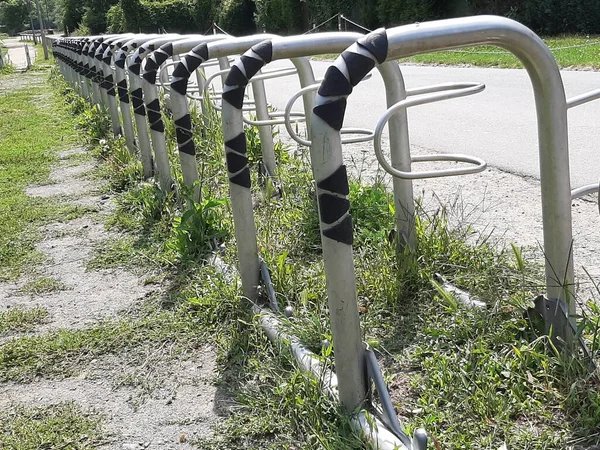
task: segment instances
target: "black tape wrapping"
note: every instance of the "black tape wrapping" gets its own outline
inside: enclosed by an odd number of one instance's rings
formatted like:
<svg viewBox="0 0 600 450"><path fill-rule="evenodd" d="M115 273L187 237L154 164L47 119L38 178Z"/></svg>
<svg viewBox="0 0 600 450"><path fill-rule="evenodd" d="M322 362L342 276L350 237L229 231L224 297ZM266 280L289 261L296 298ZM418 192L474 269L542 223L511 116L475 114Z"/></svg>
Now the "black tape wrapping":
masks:
<svg viewBox="0 0 600 450"><path fill-rule="evenodd" d="M226 84L230 86L236 86L247 85L248 81L246 77L236 65L233 65L230 70L226 78Z"/></svg>
<svg viewBox="0 0 600 450"><path fill-rule="evenodd" d="M141 63L137 62L133 62L129 67L129 71L134 74L139 76Z"/></svg>
<svg viewBox="0 0 600 450"><path fill-rule="evenodd" d="M117 85L118 94L121 102L125 103L129 103L129 98L127 88L127 84L126 80L121 80Z"/></svg>
<svg viewBox="0 0 600 450"><path fill-rule="evenodd" d="M250 172L248 167L246 167L243 171L236 175L229 178L230 182L232 183L249 189L251 187L251 183Z"/></svg>
<svg viewBox="0 0 600 450"><path fill-rule="evenodd" d="M208 47L207 43L202 43L195 47L191 50L191 54L192 52L204 61L208 60L209 59L208 54Z"/></svg>
<svg viewBox="0 0 600 450"><path fill-rule="evenodd" d="M187 114L178 119L174 121L176 132L177 141L179 145L185 143L192 138L192 129L191 118L190 114Z"/></svg>
<svg viewBox="0 0 600 450"><path fill-rule="evenodd" d="M350 83L355 86L372 70L375 65L375 61L368 57L360 54L347 51L344 51L341 55L345 62L347 67L350 79Z"/></svg>
<svg viewBox="0 0 600 450"><path fill-rule="evenodd" d="M226 160L228 171L231 173L236 173L243 169L243 168L247 166L248 160L245 155L240 155L234 152L228 151L230 152L226 152Z"/></svg>
<svg viewBox="0 0 600 450"><path fill-rule="evenodd" d="M188 80L191 73L186 66L183 61L180 61L175 68L173 74L172 73L173 80L171 83L171 88L175 91L181 95L186 95L187 92ZM189 64L188 60L192 60L186 56L184 59L188 65Z"/></svg>
<svg viewBox="0 0 600 450"><path fill-rule="evenodd" d="M245 72L247 80L249 80L265 65L264 61L246 55L242 55L240 58L244 67Z"/></svg>
<svg viewBox="0 0 600 450"><path fill-rule="evenodd" d="M386 30L382 28L380 28L359 39L357 44L371 53L377 60L380 65L387 59L388 47L388 42Z"/></svg>
<svg viewBox="0 0 600 450"><path fill-rule="evenodd" d="M327 193L319 194L319 208L321 221L326 224L331 224L338 220L349 211L350 202L345 198L340 197Z"/></svg>
<svg viewBox="0 0 600 450"><path fill-rule="evenodd" d="M340 70L335 66L330 66L327 70L323 81L318 91L318 94L324 97L333 96L350 95L353 89L352 85Z"/></svg>
<svg viewBox="0 0 600 450"><path fill-rule="evenodd" d="M148 119L150 124L150 128L155 131L164 132L165 129L160 110L160 104L158 99L155 99L147 105L147 109Z"/></svg>
<svg viewBox="0 0 600 450"><path fill-rule="evenodd" d="M131 97L134 110L135 113L139 115L144 116L146 115L145 106L142 97L142 88L138 88L131 92Z"/></svg>
<svg viewBox="0 0 600 450"><path fill-rule="evenodd" d="M243 131L234 138L225 142L225 146L230 149L235 151L241 154L246 154L247 150L246 143L246 137Z"/></svg>
<svg viewBox="0 0 600 450"><path fill-rule="evenodd" d="M272 41L264 41L252 47L252 50L262 58L268 65L272 60Z"/></svg>
<svg viewBox="0 0 600 450"><path fill-rule="evenodd" d="M233 106L238 109L242 109L243 105L244 98L245 92L245 85L243 86L237 87L233 89L223 92L222 98Z"/></svg>
<svg viewBox="0 0 600 450"><path fill-rule="evenodd" d="M323 230L322 234L326 237L335 241L349 245L353 245L353 234L352 217L348 214L341 222L334 226L330 228Z"/></svg>
<svg viewBox="0 0 600 450"><path fill-rule="evenodd" d="M106 85L105 89L107 90L107 94L111 96L116 96L113 79L113 75L109 74L105 79L105 85Z"/></svg>
<svg viewBox="0 0 600 450"><path fill-rule="evenodd" d="M349 195L349 187L346 167L345 165L341 165L330 175L317 183L317 187L322 190L324 190L342 195Z"/></svg>
<svg viewBox="0 0 600 450"><path fill-rule="evenodd" d="M193 140L193 136L191 128L191 118L189 114L187 114L175 121L175 127L176 135L178 146L179 151L186 154L191 155L195 155L195 146Z"/></svg>
<svg viewBox="0 0 600 450"><path fill-rule="evenodd" d="M195 156L196 152L195 151L195 147L194 142L191 140L186 143L181 145L178 145L178 148L179 152L187 154L191 156Z"/></svg>
<svg viewBox="0 0 600 450"><path fill-rule="evenodd" d="M147 68L142 77L151 84L154 85L156 82L157 75L157 71L155 70L148 70Z"/></svg>
<svg viewBox="0 0 600 450"><path fill-rule="evenodd" d="M341 98L331 102L326 103L313 107L313 113L326 122L330 126L337 131L341 130L345 113L347 102L346 98Z"/></svg>

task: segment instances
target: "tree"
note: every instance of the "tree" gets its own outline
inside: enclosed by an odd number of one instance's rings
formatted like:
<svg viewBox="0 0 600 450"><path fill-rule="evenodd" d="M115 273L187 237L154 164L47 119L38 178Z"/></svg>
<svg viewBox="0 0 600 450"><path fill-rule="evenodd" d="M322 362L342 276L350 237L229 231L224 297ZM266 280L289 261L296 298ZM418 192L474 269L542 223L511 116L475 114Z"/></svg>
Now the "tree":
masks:
<svg viewBox="0 0 600 450"><path fill-rule="evenodd" d="M26 4L24 0L9 0L4 2L0 3L0 25L3 25L8 34L15 34L29 27L25 24L27 24L29 20L29 12Z"/></svg>

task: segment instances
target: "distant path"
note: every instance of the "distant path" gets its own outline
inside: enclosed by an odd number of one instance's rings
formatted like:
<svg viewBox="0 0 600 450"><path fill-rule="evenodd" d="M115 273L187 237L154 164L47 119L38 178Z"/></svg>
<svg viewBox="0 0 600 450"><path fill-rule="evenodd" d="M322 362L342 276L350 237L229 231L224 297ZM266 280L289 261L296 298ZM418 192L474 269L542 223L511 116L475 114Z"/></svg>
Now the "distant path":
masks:
<svg viewBox="0 0 600 450"><path fill-rule="evenodd" d="M15 67L17 69L25 69L27 65L26 55L24 46L27 44L29 48L30 59L32 65L34 63L36 56L36 50L34 45L30 42L24 41L20 41L19 38L9 38L3 39L3 43L8 49L8 56L11 62Z"/></svg>

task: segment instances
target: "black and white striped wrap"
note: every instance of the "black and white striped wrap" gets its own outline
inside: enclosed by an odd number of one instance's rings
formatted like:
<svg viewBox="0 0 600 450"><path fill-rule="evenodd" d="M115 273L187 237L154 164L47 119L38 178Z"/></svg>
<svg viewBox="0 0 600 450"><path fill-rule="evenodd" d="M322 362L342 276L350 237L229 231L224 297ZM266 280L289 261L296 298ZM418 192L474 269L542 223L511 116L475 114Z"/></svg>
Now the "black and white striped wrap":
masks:
<svg viewBox="0 0 600 450"><path fill-rule="evenodd" d="M146 116L146 109L143 100L143 96L142 89L141 87L131 91L131 97L134 113L140 116Z"/></svg>
<svg viewBox="0 0 600 450"><path fill-rule="evenodd" d="M158 70L163 63L169 58L173 55L173 43L168 43L163 45L149 55L146 59L144 69L143 78L151 84L155 85L157 76Z"/></svg>
<svg viewBox="0 0 600 450"><path fill-rule="evenodd" d="M386 60L388 47L387 35L385 29L379 29L360 39L340 55L333 65L329 67L318 91L313 112L318 117L339 134L342 127L348 98L354 88L377 64L381 64ZM352 218L349 212L350 203L347 198L349 188L346 167L342 164L330 175L323 179L316 180L320 215L323 236L348 245L353 244Z"/></svg>
<svg viewBox="0 0 600 450"><path fill-rule="evenodd" d="M146 116L146 108L144 104L143 97L143 92L141 87L140 87L131 91L131 97L134 113L140 116ZM139 55L135 55L133 62L129 66L129 72L138 76L139 76L142 59ZM143 46L138 49L139 53L144 53L147 49Z"/></svg>
<svg viewBox="0 0 600 450"><path fill-rule="evenodd" d="M172 75L171 89L178 94L184 96L187 94L187 89L190 75L203 63L209 59L208 52L208 47L206 43L202 43L194 48L184 56L176 66ZM182 153L195 156L195 147L193 139L191 116L188 111L188 113L179 118L174 121L178 146L178 150Z"/></svg>
<svg viewBox="0 0 600 450"><path fill-rule="evenodd" d="M222 99L241 112L243 106L245 91L250 80L262 67L271 62L272 58L272 41L265 41L252 47L233 63L224 83ZM225 142L226 158L230 182L246 188L251 188L251 178L248 163L245 132L241 129L238 135Z"/></svg>

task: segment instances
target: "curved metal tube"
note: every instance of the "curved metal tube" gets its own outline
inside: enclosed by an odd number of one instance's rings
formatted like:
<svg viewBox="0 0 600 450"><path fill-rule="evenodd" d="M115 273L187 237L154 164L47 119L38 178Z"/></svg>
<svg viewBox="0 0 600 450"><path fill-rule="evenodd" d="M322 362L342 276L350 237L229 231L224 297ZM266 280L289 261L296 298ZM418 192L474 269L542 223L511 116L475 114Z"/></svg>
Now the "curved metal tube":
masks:
<svg viewBox="0 0 600 450"><path fill-rule="evenodd" d="M374 147L376 156L383 169L393 176L404 179L414 179L453 176L478 173L486 169L487 165L482 159L460 154L445 154L417 156L411 158L411 162L445 161L463 162L476 165L473 167L415 172L411 171L403 171L396 169L386 160L382 150L381 139L384 128L392 116L412 106L421 105L449 99L462 97L482 92L486 88L483 83L451 83L444 85L445 89L441 89L441 85L437 86L434 91L429 90L430 94L423 94L415 98L403 100L390 107L379 120L375 129Z"/></svg>
<svg viewBox="0 0 600 450"><path fill-rule="evenodd" d="M480 16L468 18L445 20L398 27L386 31L377 29L347 51L380 63L423 53L467 46L484 45L494 45L507 49L521 60L532 82L537 110L544 236L544 248L546 260L546 282L549 298L566 305L570 314L575 314L575 303L572 299L574 282L572 247L571 200L567 130L567 106L563 84L558 67L550 51L541 39L525 26L506 18L491 16ZM552 327L554 336L571 341L573 336L555 311L549 311L545 319L548 332ZM313 130L328 138L337 149L336 136L340 134L321 117L318 124ZM332 106L338 99L319 96L314 112L318 117L325 109L340 110L338 106ZM335 63L336 67L347 68L341 57ZM319 144L319 151L325 152L322 138ZM359 73L349 73L351 78L359 77ZM343 112L336 117L343 120Z"/></svg>

